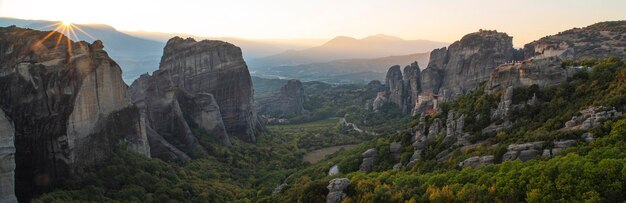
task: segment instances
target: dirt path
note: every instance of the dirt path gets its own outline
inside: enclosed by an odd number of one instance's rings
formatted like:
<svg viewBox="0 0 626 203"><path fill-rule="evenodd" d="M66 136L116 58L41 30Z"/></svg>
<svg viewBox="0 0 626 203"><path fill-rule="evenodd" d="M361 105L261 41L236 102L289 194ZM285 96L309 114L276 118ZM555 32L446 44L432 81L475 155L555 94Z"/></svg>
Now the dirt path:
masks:
<svg viewBox="0 0 626 203"><path fill-rule="evenodd" d="M311 163L315 163L321 160L326 157L326 156L334 153L342 149L348 150L353 148L357 146L354 144L349 144L347 145L341 145L329 147L324 148L315 150L305 154L303 158L305 162Z"/></svg>

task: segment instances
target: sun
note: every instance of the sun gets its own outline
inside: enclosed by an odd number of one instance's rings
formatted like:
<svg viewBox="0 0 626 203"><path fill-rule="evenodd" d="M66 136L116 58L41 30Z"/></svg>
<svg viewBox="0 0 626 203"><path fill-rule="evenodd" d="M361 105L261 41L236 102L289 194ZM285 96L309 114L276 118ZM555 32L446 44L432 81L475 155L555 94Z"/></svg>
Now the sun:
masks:
<svg viewBox="0 0 626 203"><path fill-rule="evenodd" d="M72 25L72 23L68 21L63 21L60 23L64 26L68 27Z"/></svg>

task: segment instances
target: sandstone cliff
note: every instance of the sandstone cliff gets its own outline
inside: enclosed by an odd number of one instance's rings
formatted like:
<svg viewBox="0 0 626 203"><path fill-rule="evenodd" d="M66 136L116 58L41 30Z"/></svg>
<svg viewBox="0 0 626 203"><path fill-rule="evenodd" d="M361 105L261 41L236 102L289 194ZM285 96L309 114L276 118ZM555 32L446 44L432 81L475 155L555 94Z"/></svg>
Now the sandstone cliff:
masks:
<svg viewBox="0 0 626 203"><path fill-rule="evenodd" d="M407 114L411 112L415 104L418 95L421 91L420 69L418 63L414 62L404 68L404 74L401 70L399 65L397 65L390 67L387 73L385 83L385 89L384 94L379 94L378 98L374 100L374 104L373 109L376 109L382 105L383 99L384 96L384 102L390 102L396 104L400 108L403 113Z"/></svg>
<svg viewBox="0 0 626 203"><path fill-rule="evenodd" d="M166 72L172 82L181 88L193 93L209 93L214 96L220 109L227 132L250 142L256 142L255 135L258 127L259 128L253 101L252 86L251 78L246 64L242 57L241 49L229 43L218 41L205 40L198 42L190 38L186 39L176 37L169 40L166 46L160 63L159 72Z"/></svg>
<svg viewBox="0 0 626 203"><path fill-rule="evenodd" d="M567 81L567 79L582 69L575 67L562 67L562 60L556 57L549 57L547 58L535 59L527 60L519 62L504 64L496 68L490 76L485 89L490 92L495 92L503 88L506 88L512 86L517 87L537 85L541 88L560 84Z"/></svg>
<svg viewBox="0 0 626 203"><path fill-rule="evenodd" d="M257 109L260 114L264 114L272 116L283 117L287 117L292 116L299 115L305 112L303 105L306 98L303 87L302 83L298 80L289 80L281 89L279 93L273 96L262 99L257 102Z"/></svg>
<svg viewBox="0 0 626 203"><path fill-rule="evenodd" d="M522 58L512 46L512 38L505 33L493 31L482 31L466 35L459 41L453 43L447 48L436 49L432 51L429 63L426 69L422 71L421 80L421 91L439 94L447 93L446 94L454 97L474 89L478 87L480 83L487 81L491 73L499 65Z"/></svg>
<svg viewBox="0 0 626 203"><path fill-rule="evenodd" d="M194 156L207 155L207 150L200 143L195 130L203 130L213 139L225 146L230 145L229 133L251 143L256 141L255 135L260 127L253 104L251 79L246 64L243 59L239 48L226 42L206 40L198 42L191 38L185 39L174 37L167 42L159 69L151 75L145 74L131 84L133 102L139 107L147 122L147 134L149 138L153 156L164 160L175 161L185 161Z"/></svg>
<svg viewBox="0 0 626 203"><path fill-rule="evenodd" d="M148 156L150 153L143 122L137 108L131 103L127 88L121 77L121 68L104 52L102 42L97 41L92 44L84 42L72 42L58 32L44 32L13 27L0 28L0 107L15 127L15 186L18 199L23 201L54 186L57 182L76 174L80 174L84 168L93 166L106 159L120 142L125 141L131 149ZM2 142L10 141L5 138Z"/></svg>

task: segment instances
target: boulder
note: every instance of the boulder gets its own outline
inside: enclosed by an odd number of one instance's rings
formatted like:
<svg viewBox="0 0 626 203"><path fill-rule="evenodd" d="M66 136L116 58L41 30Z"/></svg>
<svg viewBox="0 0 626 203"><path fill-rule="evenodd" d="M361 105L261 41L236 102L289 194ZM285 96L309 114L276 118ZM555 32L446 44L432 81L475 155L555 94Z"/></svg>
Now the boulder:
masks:
<svg viewBox="0 0 626 203"><path fill-rule="evenodd" d="M504 161L508 161L515 160L518 156L518 151L508 151L503 155L502 160Z"/></svg>
<svg viewBox="0 0 626 203"><path fill-rule="evenodd" d="M340 172L339 169L338 164L337 166L336 164L332 166L329 170L328 175L331 176L338 174Z"/></svg>
<svg viewBox="0 0 626 203"><path fill-rule="evenodd" d="M394 159L395 162L399 162L400 160L402 144L399 142L393 142L392 144L391 142L389 149L390 147L390 153Z"/></svg>
<svg viewBox="0 0 626 203"><path fill-rule="evenodd" d="M508 150L511 151L520 151L530 149L542 149L544 144L544 142L542 141L535 141L537 142L533 142L518 144L512 144L507 147Z"/></svg>
<svg viewBox="0 0 626 203"><path fill-rule="evenodd" d="M540 155L540 151L538 150L533 149L530 149L526 150L520 151L518 158L520 160L524 162L529 160L535 158Z"/></svg>
<svg viewBox="0 0 626 203"><path fill-rule="evenodd" d="M373 168L374 163L377 161L377 155L378 153L376 149L375 148L371 148L362 153L362 162L359 168L360 171L365 172L371 172Z"/></svg>
<svg viewBox="0 0 626 203"><path fill-rule="evenodd" d="M344 192L345 189L349 186L350 182L350 180L346 178L336 178L329 181L329 186L328 184L327 188L329 191L326 198L326 202L329 203L341 203L341 201L347 196Z"/></svg>
<svg viewBox="0 0 626 203"><path fill-rule="evenodd" d="M466 159L458 164L459 167L469 167L473 168L489 164L493 164L494 160L495 159L493 155L488 155L484 156L474 156Z"/></svg>

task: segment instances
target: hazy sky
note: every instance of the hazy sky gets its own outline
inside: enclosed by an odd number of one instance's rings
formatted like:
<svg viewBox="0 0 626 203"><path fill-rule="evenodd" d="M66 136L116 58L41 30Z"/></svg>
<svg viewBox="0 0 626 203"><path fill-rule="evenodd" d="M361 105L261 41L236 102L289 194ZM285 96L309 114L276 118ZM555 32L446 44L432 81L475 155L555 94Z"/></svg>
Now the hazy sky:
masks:
<svg viewBox="0 0 626 203"><path fill-rule="evenodd" d="M60 20L78 23L102 23L111 25L121 30L138 31L181 32L204 36L225 36L245 38L331 38L338 35L352 36L357 38L381 33L398 36L407 39L425 39L449 42L457 40L465 34L482 29L495 29L506 32L514 37L514 45L519 46L538 38L574 27L582 27L596 22L610 20L626 20L626 0L448 0L306 0L196 0L24 0L0 0L0 16L28 19Z"/></svg>

